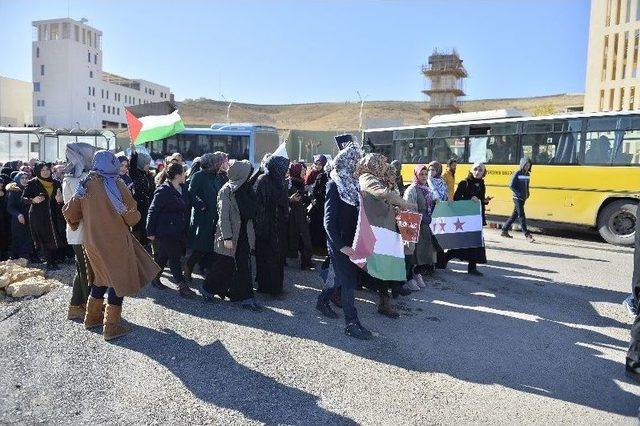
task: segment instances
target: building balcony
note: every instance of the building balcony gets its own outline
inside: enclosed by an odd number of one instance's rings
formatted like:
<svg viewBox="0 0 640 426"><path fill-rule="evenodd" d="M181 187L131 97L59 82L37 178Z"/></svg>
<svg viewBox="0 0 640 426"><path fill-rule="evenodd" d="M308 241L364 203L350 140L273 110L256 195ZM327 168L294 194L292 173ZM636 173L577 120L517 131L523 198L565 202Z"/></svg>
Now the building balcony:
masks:
<svg viewBox="0 0 640 426"><path fill-rule="evenodd" d="M462 89L454 87L444 88L432 88L424 90L421 92L429 96L431 96L434 94L450 94L456 97L465 96L466 96L465 92Z"/></svg>
<svg viewBox="0 0 640 426"><path fill-rule="evenodd" d="M462 65L457 66L452 64L451 66L445 65L423 65L421 69L423 74L426 76L449 75L452 75L458 78L464 78L468 77L467 71L465 69Z"/></svg>

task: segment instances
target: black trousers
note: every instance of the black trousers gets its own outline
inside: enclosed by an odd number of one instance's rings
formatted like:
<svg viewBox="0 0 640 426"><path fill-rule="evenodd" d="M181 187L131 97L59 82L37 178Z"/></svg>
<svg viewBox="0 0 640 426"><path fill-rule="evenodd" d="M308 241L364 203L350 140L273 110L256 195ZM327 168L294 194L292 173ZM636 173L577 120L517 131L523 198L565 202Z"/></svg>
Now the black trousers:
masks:
<svg viewBox="0 0 640 426"><path fill-rule="evenodd" d="M640 300L640 221L638 220L640 217L640 206L636 214L635 246L634 257L634 264L632 280L632 289L634 297L636 301ZM634 368L640 365L640 315L638 313L631 328L631 336L630 347L627 354L627 363L632 365Z"/></svg>
<svg viewBox="0 0 640 426"><path fill-rule="evenodd" d="M75 254L76 262L76 273L73 282L72 296L70 304L73 305L79 305L86 304L89 295L90 287L88 280L88 271L90 270L90 266L84 252L82 245L72 245Z"/></svg>
<svg viewBox="0 0 640 426"><path fill-rule="evenodd" d="M162 272L168 263L175 283L180 284L184 282L183 272L182 271L181 258L184 251L184 241L180 239L167 237L157 237L154 241L154 261L160 266L161 270L156 278L158 281L162 274Z"/></svg>
<svg viewBox="0 0 640 426"><path fill-rule="evenodd" d="M104 299L105 293L107 293L108 300L108 304L112 305L121 306L123 302L124 297L118 297L115 292L115 290L111 287L102 286L98 286L92 285L90 293L92 298L100 299Z"/></svg>

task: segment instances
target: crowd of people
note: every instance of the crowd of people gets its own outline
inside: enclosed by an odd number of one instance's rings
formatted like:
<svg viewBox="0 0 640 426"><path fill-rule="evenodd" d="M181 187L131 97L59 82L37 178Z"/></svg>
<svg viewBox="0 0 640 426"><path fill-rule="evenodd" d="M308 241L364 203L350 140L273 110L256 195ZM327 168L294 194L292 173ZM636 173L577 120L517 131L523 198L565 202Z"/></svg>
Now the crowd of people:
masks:
<svg viewBox="0 0 640 426"><path fill-rule="evenodd" d="M253 292L276 298L284 295L285 265L307 270L319 269L326 285L316 301L316 309L326 317L338 318L335 308L343 309L346 334L365 340L372 335L359 321L354 302L354 290L365 287L378 293L378 313L391 318L400 317L391 300L421 290L436 269L445 269L452 258L467 262L469 274L483 276L477 265L487 261L484 247L443 250L430 231L431 214L437 202L475 200L484 208L492 199L486 195L484 180L486 169L483 163L474 163L467 177L456 179L457 161L451 160L444 166L436 161L414 167L412 181L405 186L398 161L389 164L384 154L365 153L357 143L348 143L330 162L325 154L316 156L310 165L277 155L265 155L259 168L246 161L233 161L224 152L206 153L187 166L179 153L167 157L162 167L151 171L151 156L131 145L130 154L118 156L83 143L68 144L65 163L54 165L35 161L6 163L0 174L0 253L3 258L25 258L34 263L46 262L47 270L57 270L59 263L75 258L76 272L67 318L83 319L86 329L104 325L104 337L108 340L129 332L120 320L123 297L135 295L148 282L159 291L170 291L160 278L167 266L179 297L195 298L192 275L196 270L201 276L198 292L206 299L227 299L251 311L263 310ZM395 229L398 210L409 210L423 215L417 242L404 243L405 280L384 281L353 263L353 245L361 202L368 211L375 211L384 227ZM512 180L515 207L513 220L519 217L524 226L524 201L528 196L528 175L532 164L527 158Z"/></svg>

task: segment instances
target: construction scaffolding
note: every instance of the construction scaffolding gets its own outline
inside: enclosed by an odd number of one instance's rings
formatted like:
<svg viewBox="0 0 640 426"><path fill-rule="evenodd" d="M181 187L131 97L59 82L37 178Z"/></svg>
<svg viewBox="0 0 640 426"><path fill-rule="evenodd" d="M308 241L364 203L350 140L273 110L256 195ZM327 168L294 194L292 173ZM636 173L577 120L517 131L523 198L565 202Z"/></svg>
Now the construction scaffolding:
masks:
<svg viewBox="0 0 640 426"><path fill-rule="evenodd" d="M460 97L465 96L463 82L468 75L462 64L463 63L455 49L451 52L442 52L436 49L428 60L428 64L422 66L422 71L429 83L429 88L422 91L428 98L428 105L424 110L428 115L427 119L437 115L455 113L461 112L460 105L461 107Z"/></svg>

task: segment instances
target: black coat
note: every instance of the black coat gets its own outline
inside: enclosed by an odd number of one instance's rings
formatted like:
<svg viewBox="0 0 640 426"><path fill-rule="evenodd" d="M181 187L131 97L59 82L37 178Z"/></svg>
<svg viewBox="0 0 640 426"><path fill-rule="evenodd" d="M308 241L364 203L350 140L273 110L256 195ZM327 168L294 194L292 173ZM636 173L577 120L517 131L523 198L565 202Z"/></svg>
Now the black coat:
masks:
<svg viewBox="0 0 640 426"><path fill-rule="evenodd" d="M307 207L311 204L311 199L305 191L304 181L292 181L291 186L287 195L291 196L297 193L301 196L299 201L294 201L289 198L288 238L287 251L287 257L292 258L297 258L298 251L302 251L303 256L311 256L311 239L307 217ZM302 259L304 261L310 259Z"/></svg>
<svg viewBox="0 0 640 426"><path fill-rule="evenodd" d="M485 199L486 191L484 181L483 179L475 179L470 174L467 178L459 183L454 195L454 201L463 200L471 200L474 196L478 198L482 204L482 211L483 225L486 225L485 210ZM455 258L472 263L479 263L483 264L487 262L485 247L478 247L476 248L470 248L449 250L448 254L451 258Z"/></svg>
<svg viewBox="0 0 640 426"><path fill-rule="evenodd" d="M345 202L340 198L337 186L335 182L330 180L327 185L326 201L324 208L324 227L326 231L328 252L332 255L343 254L338 251L345 246L351 247L355 236L356 229L358 218L358 207L349 204Z"/></svg>
<svg viewBox="0 0 640 426"><path fill-rule="evenodd" d="M170 182L166 182L156 189L154 196L148 211L146 226L147 235L154 236L158 238L169 238L185 242L189 221L190 210L189 193L186 185L182 185L182 193L178 192Z"/></svg>
<svg viewBox="0 0 640 426"><path fill-rule="evenodd" d="M63 248L67 246L65 220L62 213L62 207L63 203L58 203L55 198L57 191L62 189L60 181L53 180L53 195L50 197L38 178L32 178L28 183L23 192L23 197L31 200L40 195L44 196L45 200L39 204L31 203L29 211L29 218L28 220L32 238L37 248L42 249L46 257L52 251Z"/></svg>
<svg viewBox="0 0 640 426"><path fill-rule="evenodd" d="M316 249L317 247L326 248L326 233L324 227L324 213L327 189L327 184L328 180L327 173L324 171L318 174L313 185L313 189L311 194L312 204L309 213L309 221L312 244Z"/></svg>
<svg viewBox="0 0 640 426"><path fill-rule="evenodd" d="M151 173L138 169L137 165L138 161L138 153L135 152L131 155L129 172L132 182L130 189L131 189L133 197L137 204L137 208L141 215L141 219L137 224L133 226L133 230L140 234L144 238L146 239L145 229L147 220L148 210L152 200L156 187Z"/></svg>
<svg viewBox="0 0 640 426"><path fill-rule="evenodd" d="M0 197L0 260L4 260L4 253L9 249L11 238L11 218L7 210L8 192L3 188L3 193Z"/></svg>
<svg viewBox="0 0 640 426"><path fill-rule="evenodd" d="M11 220L11 254L12 258L30 258L33 253L33 243L30 232L28 222L28 216L29 204L27 200L22 197L23 189L17 183L12 183L7 186L7 212L10 216ZM25 224L21 224L17 218L22 214L25 220Z"/></svg>

